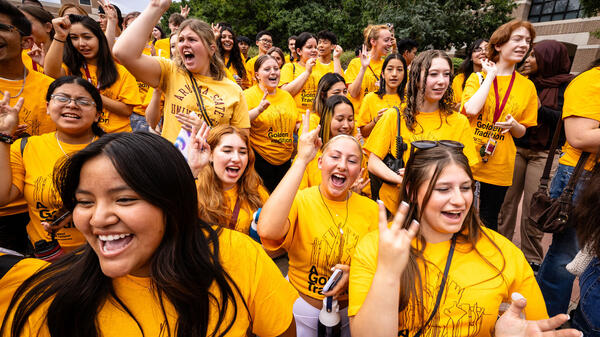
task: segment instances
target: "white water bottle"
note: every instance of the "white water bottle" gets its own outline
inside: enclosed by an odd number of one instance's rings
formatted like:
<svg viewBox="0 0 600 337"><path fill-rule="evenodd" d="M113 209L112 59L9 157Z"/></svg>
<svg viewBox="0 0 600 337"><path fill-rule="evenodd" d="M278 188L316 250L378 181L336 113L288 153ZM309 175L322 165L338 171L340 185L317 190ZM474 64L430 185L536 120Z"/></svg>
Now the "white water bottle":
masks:
<svg viewBox="0 0 600 337"><path fill-rule="evenodd" d="M330 296L323 299L323 306L319 314L318 331L318 337L341 337L341 317L339 313L339 308L338 301L333 299L334 298Z"/></svg>

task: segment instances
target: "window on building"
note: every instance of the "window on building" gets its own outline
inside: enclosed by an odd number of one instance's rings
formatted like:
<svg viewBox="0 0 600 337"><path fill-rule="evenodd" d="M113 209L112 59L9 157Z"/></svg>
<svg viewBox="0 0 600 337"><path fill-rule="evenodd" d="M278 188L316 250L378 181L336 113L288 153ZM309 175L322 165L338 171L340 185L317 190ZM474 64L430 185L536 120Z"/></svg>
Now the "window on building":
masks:
<svg viewBox="0 0 600 337"><path fill-rule="evenodd" d="M91 5L91 0L79 0L80 5Z"/></svg>
<svg viewBox="0 0 600 337"><path fill-rule="evenodd" d="M528 19L531 22L542 22L562 20L577 18L582 16L582 11L580 3L580 0L533 0L532 3Z"/></svg>

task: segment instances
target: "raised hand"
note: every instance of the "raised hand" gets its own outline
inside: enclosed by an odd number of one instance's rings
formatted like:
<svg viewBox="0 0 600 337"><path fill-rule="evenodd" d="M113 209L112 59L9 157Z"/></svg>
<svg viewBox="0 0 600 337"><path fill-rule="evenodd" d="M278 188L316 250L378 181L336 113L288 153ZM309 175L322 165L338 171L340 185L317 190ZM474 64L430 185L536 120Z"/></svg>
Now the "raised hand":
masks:
<svg viewBox="0 0 600 337"><path fill-rule="evenodd" d="M0 102L0 133L2 133L9 136L13 136L17 128L19 119L18 115L23 105L24 99L25 98L21 97L14 106L10 106L10 93L5 90L3 98Z"/></svg>
<svg viewBox="0 0 600 337"><path fill-rule="evenodd" d="M366 45L363 44L361 52L359 53L359 57L361 62L361 66L362 68L366 68L369 66L371 58L366 46Z"/></svg>
<svg viewBox="0 0 600 337"><path fill-rule="evenodd" d="M197 177L201 169L207 165L210 161L211 149L206 140L210 131L210 127L202 120L199 128L193 127L192 128L188 150L188 164L194 176Z"/></svg>
<svg viewBox="0 0 600 337"><path fill-rule="evenodd" d="M361 168L361 169L360 173L358 177L351 187L351 190L356 193L360 194L365 187L369 184L370 180L369 178L365 179L363 178L365 173L364 168Z"/></svg>
<svg viewBox="0 0 600 337"><path fill-rule="evenodd" d="M184 18L187 18L188 14L189 16L190 9L188 5L183 5L185 6L181 6L180 13Z"/></svg>
<svg viewBox="0 0 600 337"><path fill-rule="evenodd" d="M333 52L333 58L336 59L340 59L340 58L343 53L343 49L340 45L336 45Z"/></svg>
<svg viewBox="0 0 600 337"><path fill-rule="evenodd" d="M317 153L320 149L322 145L322 140L319 138L320 124L316 129L309 131L310 115L310 110L307 109L306 113L303 116L302 129L302 133L298 140L298 149L297 158L302 159L307 163L311 161L315 157Z"/></svg>
<svg viewBox="0 0 600 337"><path fill-rule="evenodd" d="M259 114L265 111L271 104L267 99L268 93L269 92L265 92L258 106L258 108Z"/></svg>
<svg viewBox="0 0 600 337"><path fill-rule="evenodd" d="M379 110L377 113L376 117L373 119L374 123L377 123L378 121L388 109L386 108L382 108L384 109Z"/></svg>
<svg viewBox="0 0 600 337"><path fill-rule="evenodd" d="M220 24L212 24L211 22L211 28L216 39L218 39L220 36L221 32L221 28Z"/></svg>
<svg viewBox="0 0 600 337"><path fill-rule="evenodd" d="M70 32L71 24L70 20L69 20L68 16L63 16L65 17L59 17L52 20L52 24L55 32L54 38L60 40L65 41Z"/></svg>
<svg viewBox="0 0 600 337"><path fill-rule="evenodd" d="M99 0L99 4L103 9L104 10L107 21L114 25L118 24L118 16L116 10L112 4L110 4L109 0Z"/></svg>
<svg viewBox="0 0 600 337"><path fill-rule="evenodd" d="M485 59L481 61L482 66L482 70L488 75L491 76L495 76L497 72L497 68L496 64L492 61L487 59Z"/></svg>
<svg viewBox="0 0 600 337"><path fill-rule="evenodd" d="M495 325L495 337L502 337L579 337L584 335L580 331L573 329L554 330L569 320L569 316L565 314L560 314L544 320L530 321L525 320L521 314L527 303L526 299L518 293L511 294L512 302L508 310L500 316Z"/></svg>
<svg viewBox="0 0 600 337"><path fill-rule="evenodd" d="M409 210L409 206L406 202L402 202L390 226L388 227L386 208L380 199L378 202L379 210L379 229L378 268L382 268L392 275L400 277L407 265L412 242L418 231L419 223L415 220L412 221L408 229L402 228Z"/></svg>
<svg viewBox="0 0 600 337"><path fill-rule="evenodd" d="M44 43L41 43L40 46L34 43L30 51L27 52L27 55L35 62L43 67L45 56L45 54Z"/></svg>

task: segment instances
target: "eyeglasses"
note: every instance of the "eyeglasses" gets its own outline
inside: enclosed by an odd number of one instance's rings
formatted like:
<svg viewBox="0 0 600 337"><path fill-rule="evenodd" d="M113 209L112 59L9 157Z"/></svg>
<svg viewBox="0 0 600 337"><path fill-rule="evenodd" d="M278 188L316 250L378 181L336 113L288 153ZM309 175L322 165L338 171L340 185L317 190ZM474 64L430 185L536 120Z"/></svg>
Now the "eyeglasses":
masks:
<svg viewBox="0 0 600 337"><path fill-rule="evenodd" d="M267 45L271 45L273 44L272 40L263 39L259 39L259 41Z"/></svg>
<svg viewBox="0 0 600 337"><path fill-rule="evenodd" d="M51 95L51 97L54 101L56 104L64 106L68 104L72 101L78 106L82 108L87 108L97 105L92 100L85 98L73 98L61 95Z"/></svg>
<svg viewBox="0 0 600 337"><path fill-rule="evenodd" d="M411 142L411 157L417 149L422 150L430 149L441 145L452 148L462 150L465 146L461 143L456 141L448 140L433 141L429 140L423 140L419 141L415 141Z"/></svg>
<svg viewBox="0 0 600 337"><path fill-rule="evenodd" d="M473 53L480 53L485 51L485 49L480 47L475 48L473 49Z"/></svg>
<svg viewBox="0 0 600 337"><path fill-rule="evenodd" d="M20 35L25 36L26 34L16 27L12 25L8 24L0 23L0 31L3 32L12 32L17 31Z"/></svg>

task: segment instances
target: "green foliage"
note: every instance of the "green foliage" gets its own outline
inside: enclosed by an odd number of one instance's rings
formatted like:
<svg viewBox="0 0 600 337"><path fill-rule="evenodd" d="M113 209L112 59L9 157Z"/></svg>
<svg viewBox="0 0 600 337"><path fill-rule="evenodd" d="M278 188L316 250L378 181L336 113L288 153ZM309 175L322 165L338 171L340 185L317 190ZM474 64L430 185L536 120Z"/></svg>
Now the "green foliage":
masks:
<svg viewBox="0 0 600 337"><path fill-rule="evenodd" d="M460 66L464 60L464 59L456 57L453 57L452 60L454 71L455 75Z"/></svg>
<svg viewBox="0 0 600 337"><path fill-rule="evenodd" d="M598 14L600 14L600 1L596 0L580 0L580 3L583 10L584 15L588 17L594 16Z"/></svg>
<svg viewBox="0 0 600 337"><path fill-rule="evenodd" d="M340 44L346 51L352 51L363 42L362 30L369 24L394 23L397 38L409 37L415 39L422 49L428 48L447 49L451 47L461 48L478 37L488 37L500 25L508 21L512 11L516 6L513 0L322 0L318 1L300 0L272 0L268 1L246 0L229 1L225 0L187 0L188 5L192 8L190 16L198 17L208 22L227 22L233 26L237 34L248 36L252 40L258 31L265 29L272 31L275 44L287 51L287 37L305 31L316 32L326 29L336 33ZM168 12L163 16L165 27L169 14L179 11L180 3L173 3Z"/></svg>
<svg viewBox="0 0 600 337"><path fill-rule="evenodd" d="M347 69L348 65L352 59L356 57L355 54L354 50L350 50L348 51L344 51L340 57L340 62L344 70Z"/></svg>

